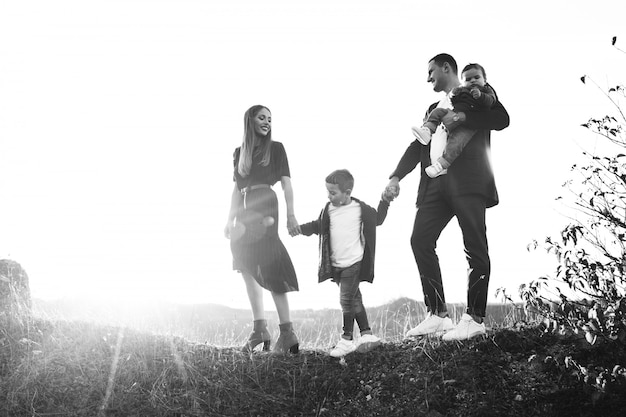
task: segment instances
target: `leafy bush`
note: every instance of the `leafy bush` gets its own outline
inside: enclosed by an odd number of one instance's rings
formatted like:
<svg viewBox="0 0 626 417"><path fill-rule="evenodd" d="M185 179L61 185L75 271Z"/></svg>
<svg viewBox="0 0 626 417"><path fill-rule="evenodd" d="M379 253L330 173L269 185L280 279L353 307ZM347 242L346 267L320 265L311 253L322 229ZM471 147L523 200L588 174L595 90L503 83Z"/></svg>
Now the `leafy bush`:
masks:
<svg viewBox="0 0 626 417"><path fill-rule="evenodd" d="M558 237L547 237L543 246L535 241L528 248L535 249L540 246L556 257L558 264L554 280L543 277L521 286L519 292L525 304L526 310L543 319L545 330L571 336L576 340L584 339L591 345L605 343L621 350L626 342L626 160L626 134L624 130L626 119L622 104L626 91L622 84L604 90L590 77L586 75L580 78L584 84L596 86L611 103L612 114L597 118L591 118L581 125L601 139L593 153L583 152L587 162L581 165L576 164L570 169L578 178L567 181L564 186L571 194L565 201L573 203L574 215ZM617 365L612 369L597 369L592 372L572 359L566 361L566 366L579 374L584 381L600 390L604 390L608 382L624 369ZM617 39L613 38L612 43L616 50L625 53L616 46Z"/></svg>

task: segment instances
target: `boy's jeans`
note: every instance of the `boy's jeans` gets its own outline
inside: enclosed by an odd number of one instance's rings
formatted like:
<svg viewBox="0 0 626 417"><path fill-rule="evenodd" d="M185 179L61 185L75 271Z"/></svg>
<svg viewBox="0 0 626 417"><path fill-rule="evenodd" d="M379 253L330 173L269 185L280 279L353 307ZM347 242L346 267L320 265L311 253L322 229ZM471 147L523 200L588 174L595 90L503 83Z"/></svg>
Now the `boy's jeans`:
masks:
<svg viewBox="0 0 626 417"><path fill-rule="evenodd" d="M340 289L340 303L343 315L343 339L353 340L354 322L356 318L361 334L371 333L366 312L362 302L362 296L359 289L361 262L358 262L346 268L335 268L335 279Z"/></svg>

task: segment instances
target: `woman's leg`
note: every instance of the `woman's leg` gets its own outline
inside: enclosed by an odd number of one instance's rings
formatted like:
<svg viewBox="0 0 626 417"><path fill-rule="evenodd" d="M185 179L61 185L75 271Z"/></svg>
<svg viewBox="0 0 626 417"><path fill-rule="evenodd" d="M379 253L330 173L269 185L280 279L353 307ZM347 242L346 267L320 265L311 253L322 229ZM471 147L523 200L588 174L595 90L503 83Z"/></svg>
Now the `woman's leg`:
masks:
<svg viewBox="0 0 626 417"><path fill-rule="evenodd" d="M263 350L266 351L270 349L270 344L271 336L267 329L267 322L264 317L263 289L256 281L253 277L246 273L242 273L246 287L253 315L253 330L243 348L243 352L252 352L258 344L263 343Z"/></svg>
<svg viewBox="0 0 626 417"><path fill-rule="evenodd" d="M271 292L279 318L279 323L280 335L274 347L274 352L284 353L288 352L293 353L298 353L299 349L299 342L293 330L293 326L290 319L290 314L287 293L283 293Z"/></svg>
<svg viewBox="0 0 626 417"><path fill-rule="evenodd" d="M290 317L289 301L288 300L287 293L280 293L272 292L271 294L273 298L275 304L279 319L279 323L282 324L286 323L291 322Z"/></svg>
<svg viewBox="0 0 626 417"><path fill-rule="evenodd" d="M252 276L246 273L242 273L246 286L248 297L249 299L254 320L260 320L265 318L264 304L263 295L263 289L256 281Z"/></svg>

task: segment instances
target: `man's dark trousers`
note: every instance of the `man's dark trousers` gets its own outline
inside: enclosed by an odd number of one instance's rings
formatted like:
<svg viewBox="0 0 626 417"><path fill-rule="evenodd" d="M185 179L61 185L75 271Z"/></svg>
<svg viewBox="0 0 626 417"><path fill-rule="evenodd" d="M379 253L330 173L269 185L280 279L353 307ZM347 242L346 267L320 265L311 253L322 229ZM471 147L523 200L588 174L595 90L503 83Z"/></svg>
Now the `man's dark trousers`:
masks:
<svg viewBox="0 0 626 417"><path fill-rule="evenodd" d="M421 278L425 301L429 311L433 313L446 312L446 307L439 261L435 251L437 239L452 217L456 216L462 232L466 256L469 265L468 278L467 313L485 318L490 270L485 218L486 208L486 201L483 196L475 194L451 196L447 191L447 179L444 175L429 180L424 198L417 210L411 241L412 248Z"/></svg>

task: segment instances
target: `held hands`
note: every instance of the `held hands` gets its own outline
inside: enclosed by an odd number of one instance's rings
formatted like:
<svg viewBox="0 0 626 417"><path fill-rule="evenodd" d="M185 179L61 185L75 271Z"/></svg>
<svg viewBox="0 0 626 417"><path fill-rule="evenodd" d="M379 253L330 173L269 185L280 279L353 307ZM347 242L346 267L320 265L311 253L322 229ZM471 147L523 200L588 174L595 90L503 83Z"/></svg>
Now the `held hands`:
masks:
<svg viewBox="0 0 626 417"><path fill-rule="evenodd" d="M393 201L395 198L399 196L400 189L398 180L392 179L386 187L383 192L381 196L381 197L384 201L389 202Z"/></svg>
<svg viewBox="0 0 626 417"><path fill-rule="evenodd" d="M295 217L295 215L288 215L287 218L287 227L289 234L293 237L298 235L301 234L301 230L299 225Z"/></svg>
<svg viewBox="0 0 626 417"><path fill-rule="evenodd" d="M482 94L480 90L476 87L473 87L470 91L471 94L474 99L479 99Z"/></svg>

